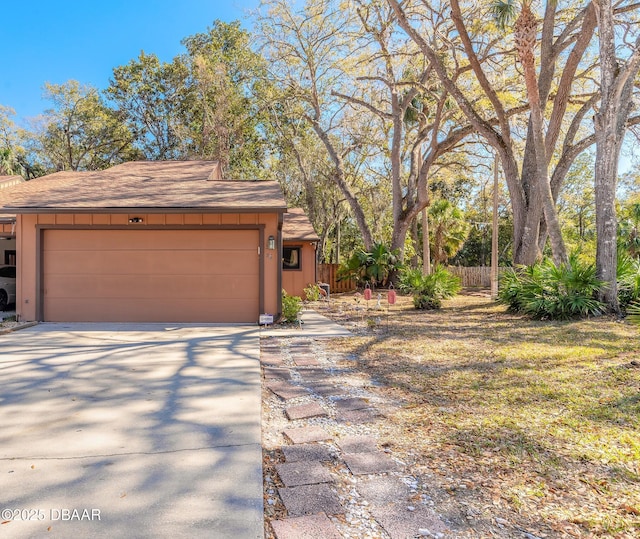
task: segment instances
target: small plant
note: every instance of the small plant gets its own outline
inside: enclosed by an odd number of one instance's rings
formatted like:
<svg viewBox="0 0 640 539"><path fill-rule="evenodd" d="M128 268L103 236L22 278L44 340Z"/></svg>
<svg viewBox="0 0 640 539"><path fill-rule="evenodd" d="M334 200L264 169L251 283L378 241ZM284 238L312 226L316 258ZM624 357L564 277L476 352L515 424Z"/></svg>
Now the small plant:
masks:
<svg viewBox="0 0 640 539"><path fill-rule="evenodd" d="M460 278L452 274L442 266L437 265L431 274L423 275L419 268L405 271L401 274L398 286L403 293L408 293L413 295L414 306L416 309L427 310L440 309L443 299L448 299L456 295L461 290L461 283Z"/></svg>
<svg viewBox="0 0 640 539"><path fill-rule="evenodd" d="M321 300L322 294L321 289L319 285L311 282L308 286L303 289L305 296L306 300L312 302Z"/></svg>
<svg viewBox="0 0 640 539"><path fill-rule="evenodd" d="M598 315L604 312L604 305L595 298L596 294L603 284L596 276L595 265L580 261L576 255L572 255L568 263L557 266L550 260L546 259L532 266L509 269L501 276L501 284L498 296L499 301L507 305L511 311L524 313L536 319L565 319Z"/></svg>
<svg viewBox="0 0 640 539"><path fill-rule="evenodd" d="M294 323L298 321L298 316L302 309L302 301L300 297L296 296L289 296L283 288L282 293L282 317L286 323L287 322Z"/></svg>

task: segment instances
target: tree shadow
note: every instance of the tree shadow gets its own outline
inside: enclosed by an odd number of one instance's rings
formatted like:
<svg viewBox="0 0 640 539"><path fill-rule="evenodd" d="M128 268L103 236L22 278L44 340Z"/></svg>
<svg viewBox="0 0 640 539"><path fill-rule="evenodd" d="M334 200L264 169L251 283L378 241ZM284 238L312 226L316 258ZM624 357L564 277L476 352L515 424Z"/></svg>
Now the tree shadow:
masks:
<svg viewBox="0 0 640 539"><path fill-rule="evenodd" d="M103 523L93 523L92 536L129 536L133 525L146 527L151 535L183 534L186 529L203 527L226 536L241 535L254 527L261 529L262 501L259 336L257 329L153 325L136 332L124 325L101 329L99 325L65 326L45 324L0 338L0 424L0 472L13 470L1 501L16 507L103 507ZM65 522L64 532L86 534L90 522ZM29 473L32 461L39 473L37 477Z"/></svg>

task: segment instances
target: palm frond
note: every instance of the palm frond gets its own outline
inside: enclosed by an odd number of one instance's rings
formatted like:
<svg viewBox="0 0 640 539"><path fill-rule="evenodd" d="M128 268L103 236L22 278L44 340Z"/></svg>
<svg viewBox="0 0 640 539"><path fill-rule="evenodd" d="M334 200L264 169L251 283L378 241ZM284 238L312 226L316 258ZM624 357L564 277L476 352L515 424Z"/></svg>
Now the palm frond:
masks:
<svg viewBox="0 0 640 539"><path fill-rule="evenodd" d="M503 31L515 21L518 15L518 2L515 0L496 0L491 7L491 11L498 26Z"/></svg>

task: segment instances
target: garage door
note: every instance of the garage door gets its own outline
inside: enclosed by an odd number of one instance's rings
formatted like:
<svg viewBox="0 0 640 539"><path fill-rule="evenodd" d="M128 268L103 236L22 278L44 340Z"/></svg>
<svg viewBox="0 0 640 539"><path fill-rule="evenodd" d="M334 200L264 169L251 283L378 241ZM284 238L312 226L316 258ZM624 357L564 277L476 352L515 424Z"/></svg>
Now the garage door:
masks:
<svg viewBox="0 0 640 539"><path fill-rule="evenodd" d="M44 230L42 267L43 271L43 317L45 321L181 322L257 322L259 313L259 234L257 230L59 230Z"/></svg>

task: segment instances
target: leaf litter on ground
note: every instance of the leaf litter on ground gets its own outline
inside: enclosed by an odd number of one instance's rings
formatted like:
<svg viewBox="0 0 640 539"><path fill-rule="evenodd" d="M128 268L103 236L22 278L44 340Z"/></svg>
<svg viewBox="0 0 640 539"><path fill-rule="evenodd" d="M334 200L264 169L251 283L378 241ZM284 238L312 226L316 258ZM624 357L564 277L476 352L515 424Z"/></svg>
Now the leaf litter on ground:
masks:
<svg viewBox="0 0 640 539"><path fill-rule="evenodd" d="M628 538L640 536L640 370L631 362L640 360L639 327L608 317L560 322L535 321L509 313L481 291L461 295L444 303L441 311L414 311L411 298L398 296L397 305L379 312L364 308L349 294L335 295L329 303L318 304L319 311L352 329L356 336L331 343L334 352L356 360L357 368L377 381L374 390L401 400L405 404L384 422L388 444L423 474L434 490L450 494L442 500L465 527L478 530L478 538L489 522L508 534L542 537L603 537Z"/></svg>

